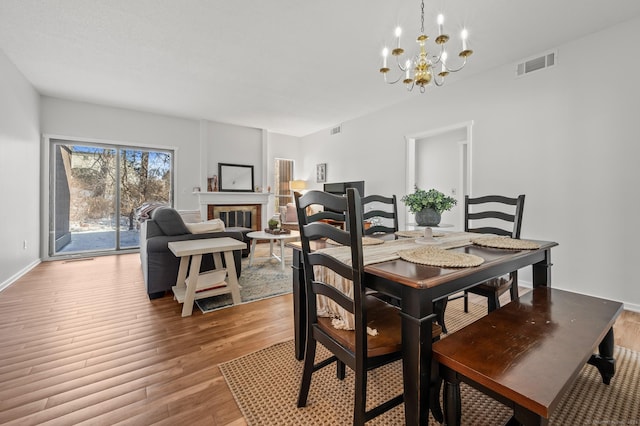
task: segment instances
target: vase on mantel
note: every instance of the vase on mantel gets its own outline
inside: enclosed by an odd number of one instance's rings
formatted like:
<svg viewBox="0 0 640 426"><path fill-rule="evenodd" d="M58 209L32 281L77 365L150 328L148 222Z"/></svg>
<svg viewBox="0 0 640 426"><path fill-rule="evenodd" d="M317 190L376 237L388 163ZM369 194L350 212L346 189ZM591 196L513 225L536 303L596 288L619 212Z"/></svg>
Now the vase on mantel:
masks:
<svg viewBox="0 0 640 426"><path fill-rule="evenodd" d="M436 226L440 223L441 219L441 213L431 208L426 208L414 214L415 215L416 223L420 226Z"/></svg>

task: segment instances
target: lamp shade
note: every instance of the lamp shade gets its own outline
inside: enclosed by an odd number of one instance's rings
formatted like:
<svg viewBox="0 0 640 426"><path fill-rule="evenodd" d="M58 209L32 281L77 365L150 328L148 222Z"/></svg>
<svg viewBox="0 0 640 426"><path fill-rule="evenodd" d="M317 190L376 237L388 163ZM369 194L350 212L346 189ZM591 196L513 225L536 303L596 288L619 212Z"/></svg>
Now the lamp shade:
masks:
<svg viewBox="0 0 640 426"><path fill-rule="evenodd" d="M293 180L289 182L289 184L290 190L295 191L300 191L305 189L306 187L306 181L302 180Z"/></svg>

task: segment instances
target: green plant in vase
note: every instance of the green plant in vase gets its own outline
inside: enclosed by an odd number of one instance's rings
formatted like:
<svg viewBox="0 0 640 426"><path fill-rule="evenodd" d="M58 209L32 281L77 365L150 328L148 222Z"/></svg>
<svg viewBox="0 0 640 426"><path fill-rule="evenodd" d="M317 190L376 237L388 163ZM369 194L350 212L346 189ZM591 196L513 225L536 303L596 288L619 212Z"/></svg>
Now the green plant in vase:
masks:
<svg viewBox="0 0 640 426"><path fill-rule="evenodd" d="M440 222L442 212L447 211L457 204L457 200L435 189L431 189L426 191L415 186L415 189L413 193L405 195L401 199L409 209L409 211L415 214L416 222L421 226L437 226Z"/></svg>
<svg viewBox="0 0 640 426"><path fill-rule="evenodd" d="M268 226L270 230L274 230L278 228L279 226L279 221L275 219L269 219L268 224Z"/></svg>

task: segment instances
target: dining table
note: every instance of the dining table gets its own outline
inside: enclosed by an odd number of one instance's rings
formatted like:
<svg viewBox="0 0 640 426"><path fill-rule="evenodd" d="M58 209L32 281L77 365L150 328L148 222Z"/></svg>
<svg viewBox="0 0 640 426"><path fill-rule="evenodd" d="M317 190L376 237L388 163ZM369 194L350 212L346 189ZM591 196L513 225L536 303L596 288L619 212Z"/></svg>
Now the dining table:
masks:
<svg viewBox="0 0 640 426"><path fill-rule="evenodd" d="M367 288L397 299L401 309L402 357L405 418L405 425L427 425L429 421L430 382L432 369L432 348L431 327L437 316L434 310L434 302L440 301L445 304L448 297L484 281L530 266L532 270L532 287L551 286L551 249L558 245L555 241L535 241L537 248L521 250L487 247L470 243L449 249L481 257L485 261L477 267L446 267L430 266L398 258L364 265L365 281ZM304 284L303 259L300 242L291 242L286 245L293 249L293 289L295 348L295 355L298 360L303 360L306 337L306 295ZM311 241L311 251L331 247L325 240ZM395 240L400 238L393 234L385 234L378 237L387 240ZM366 262L367 247L363 247Z"/></svg>

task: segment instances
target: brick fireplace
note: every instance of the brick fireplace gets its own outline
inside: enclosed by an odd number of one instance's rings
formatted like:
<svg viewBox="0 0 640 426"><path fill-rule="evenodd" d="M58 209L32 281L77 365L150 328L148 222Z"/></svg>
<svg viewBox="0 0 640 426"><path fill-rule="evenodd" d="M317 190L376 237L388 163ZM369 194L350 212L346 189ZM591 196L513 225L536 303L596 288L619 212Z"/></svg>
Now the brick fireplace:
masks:
<svg viewBox="0 0 640 426"><path fill-rule="evenodd" d="M221 213L225 214L227 219L232 218L236 221L239 220L245 220L247 215L250 216L251 222L250 228L257 230L262 230L267 221L267 206L270 194L268 193L246 192L196 192L199 199L201 217L211 219L220 217Z"/></svg>

